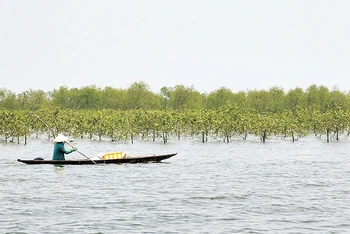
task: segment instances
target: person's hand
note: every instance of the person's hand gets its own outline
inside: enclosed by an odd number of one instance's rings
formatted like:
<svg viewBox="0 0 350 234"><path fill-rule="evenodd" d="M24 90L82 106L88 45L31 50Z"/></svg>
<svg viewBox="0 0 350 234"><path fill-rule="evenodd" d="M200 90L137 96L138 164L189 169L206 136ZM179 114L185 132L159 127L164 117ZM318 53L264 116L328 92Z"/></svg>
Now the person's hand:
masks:
<svg viewBox="0 0 350 234"><path fill-rule="evenodd" d="M73 148L72 151L77 151L77 148Z"/></svg>

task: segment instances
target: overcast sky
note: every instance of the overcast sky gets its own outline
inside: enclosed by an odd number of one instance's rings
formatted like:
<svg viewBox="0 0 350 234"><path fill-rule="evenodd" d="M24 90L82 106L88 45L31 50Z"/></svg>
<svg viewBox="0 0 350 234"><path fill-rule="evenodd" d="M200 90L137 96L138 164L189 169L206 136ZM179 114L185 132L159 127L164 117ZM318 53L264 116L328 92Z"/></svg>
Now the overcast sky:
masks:
<svg viewBox="0 0 350 234"><path fill-rule="evenodd" d="M175 0L45 0L0 0L0 87L18 93L29 89L51 91L64 85L70 88L79 88L92 85L102 88L108 86L125 89L135 82L145 81L152 91L158 93L163 86L172 87L177 85L192 86L201 93L209 93L221 87L229 88L234 92L252 90L267 90L274 86L282 87L286 92L297 87L305 89L313 84L327 86L331 91L335 85L342 91L350 91L350 1L344 0Z"/></svg>

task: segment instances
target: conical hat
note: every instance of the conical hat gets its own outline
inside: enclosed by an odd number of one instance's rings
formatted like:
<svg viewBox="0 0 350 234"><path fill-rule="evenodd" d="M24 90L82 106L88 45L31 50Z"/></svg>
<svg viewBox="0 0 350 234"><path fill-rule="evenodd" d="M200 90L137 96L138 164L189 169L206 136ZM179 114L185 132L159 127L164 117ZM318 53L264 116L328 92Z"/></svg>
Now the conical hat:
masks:
<svg viewBox="0 0 350 234"><path fill-rule="evenodd" d="M54 142L63 142L68 140L69 139L62 134L59 134L54 140Z"/></svg>

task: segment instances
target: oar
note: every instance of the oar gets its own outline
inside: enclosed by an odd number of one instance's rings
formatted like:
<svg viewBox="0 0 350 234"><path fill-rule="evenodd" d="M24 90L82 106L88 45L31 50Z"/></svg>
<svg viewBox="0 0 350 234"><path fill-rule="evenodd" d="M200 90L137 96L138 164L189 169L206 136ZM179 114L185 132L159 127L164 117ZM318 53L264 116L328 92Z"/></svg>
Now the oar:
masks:
<svg viewBox="0 0 350 234"><path fill-rule="evenodd" d="M51 131L55 134L54 130L46 123L36 115L33 113L34 116L40 121ZM84 154L78 150L76 150L77 152L81 154L81 155L85 157L91 161L95 164L97 164L95 161L88 157ZM70 142L65 141L67 144L73 148L75 148L74 146L69 143Z"/></svg>

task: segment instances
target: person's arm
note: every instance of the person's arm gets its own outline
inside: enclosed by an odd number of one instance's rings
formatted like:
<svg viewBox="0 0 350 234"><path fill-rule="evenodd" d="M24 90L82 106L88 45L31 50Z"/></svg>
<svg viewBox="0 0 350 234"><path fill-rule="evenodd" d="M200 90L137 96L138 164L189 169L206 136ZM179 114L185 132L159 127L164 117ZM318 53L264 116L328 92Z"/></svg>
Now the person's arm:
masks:
<svg viewBox="0 0 350 234"><path fill-rule="evenodd" d="M77 150L76 148L71 148L73 149L68 150L62 145L61 151L62 150L65 154L69 154Z"/></svg>

